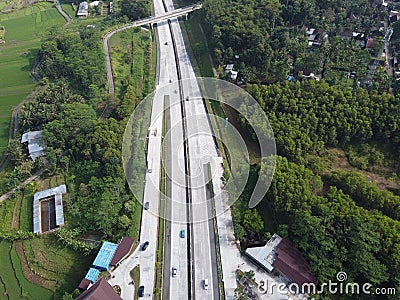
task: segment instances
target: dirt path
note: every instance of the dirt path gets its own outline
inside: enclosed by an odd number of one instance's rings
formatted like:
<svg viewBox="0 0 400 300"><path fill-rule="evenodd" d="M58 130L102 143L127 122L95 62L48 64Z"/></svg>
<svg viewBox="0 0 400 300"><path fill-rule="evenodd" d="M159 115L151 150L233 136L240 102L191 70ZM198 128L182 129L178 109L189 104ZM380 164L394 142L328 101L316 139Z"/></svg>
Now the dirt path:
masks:
<svg viewBox="0 0 400 300"><path fill-rule="evenodd" d="M12 221L11 226L11 230L14 230L19 229L19 217L20 213L21 205L23 198L23 191L20 196L19 198L18 196L16 203L14 207Z"/></svg>
<svg viewBox="0 0 400 300"><path fill-rule="evenodd" d="M0 196L0 202L1 202L7 199L17 191L26 185L40 177L46 170L47 168L47 166L44 167L33 175L27 179L18 186L14 188L8 192Z"/></svg>

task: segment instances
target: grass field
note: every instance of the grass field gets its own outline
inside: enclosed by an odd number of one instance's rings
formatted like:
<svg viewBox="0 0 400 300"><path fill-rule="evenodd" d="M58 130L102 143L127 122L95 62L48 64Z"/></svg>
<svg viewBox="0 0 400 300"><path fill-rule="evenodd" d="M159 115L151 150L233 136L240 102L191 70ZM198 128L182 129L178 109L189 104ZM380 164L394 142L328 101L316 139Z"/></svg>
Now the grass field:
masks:
<svg viewBox="0 0 400 300"><path fill-rule="evenodd" d="M8 143L8 139L10 119L12 108L22 101L34 88L34 84L29 74L31 68L35 61L38 50L40 46L40 40L51 27L56 26L60 26L66 22L54 7L52 9L52 3L42 2L21 10L6 14L0 14L0 23L4 26L6 31L5 38L5 43L0 45L0 157Z"/></svg>
<svg viewBox="0 0 400 300"><path fill-rule="evenodd" d="M112 64L114 76L114 80L116 89L116 95L118 98L122 97L123 89L127 82L127 77L132 79L136 92L136 94L139 98L144 97L153 90L155 81L156 59L156 47L155 42L150 32L137 28L133 28L114 34L109 41Z"/></svg>
<svg viewBox="0 0 400 300"><path fill-rule="evenodd" d="M184 28L186 33L185 35L189 49L195 69L197 75L204 77L213 77L213 72L211 63L209 58L207 46L205 41L205 37L201 30L200 24L202 15L198 13L194 13L191 18L187 21L183 22Z"/></svg>
<svg viewBox="0 0 400 300"><path fill-rule="evenodd" d="M73 19L77 18L76 17L76 11L72 4L68 3L63 3L65 4L61 4L62 7L65 12Z"/></svg>
<svg viewBox="0 0 400 300"><path fill-rule="evenodd" d="M16 203L16 197L12 197L5 201L1 203L0 204L0 221L1 219L0 226L0 230L3 231L8 231L11 229L11 225L13 214L14 206Z"/></svg>

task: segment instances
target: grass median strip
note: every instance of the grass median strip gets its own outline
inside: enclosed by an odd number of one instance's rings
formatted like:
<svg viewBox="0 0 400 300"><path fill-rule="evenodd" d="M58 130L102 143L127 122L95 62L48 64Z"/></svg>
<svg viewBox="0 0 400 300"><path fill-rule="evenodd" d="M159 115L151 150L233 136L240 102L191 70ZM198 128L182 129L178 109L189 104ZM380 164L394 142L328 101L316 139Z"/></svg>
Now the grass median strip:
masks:
<svg viewBox="0 0 400 300"><path fill-rule="evenodd" d="M134 299L137 300L138 298L138 291L140 284L140 267L141 266L137 265L130 271L130 275L134 284L135 290L134 295Z"/></svg>

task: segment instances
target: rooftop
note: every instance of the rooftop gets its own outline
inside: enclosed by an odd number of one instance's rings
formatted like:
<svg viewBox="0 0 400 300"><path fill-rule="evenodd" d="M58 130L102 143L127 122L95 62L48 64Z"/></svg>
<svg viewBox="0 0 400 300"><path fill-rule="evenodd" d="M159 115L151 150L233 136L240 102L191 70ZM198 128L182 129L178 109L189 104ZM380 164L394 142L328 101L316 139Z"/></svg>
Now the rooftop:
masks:
<svg viewBox="0 0 400 300"><path fill-rule="evenodd" d="M96 269L92 268L91 267L85 277L85 279L87 279L91 281L92 283L96 282L99 275L100 275L100 271Z"/></svg>
<svg viewBox="0 0 400 300"><path fill-rule="evenodd" d="M246 254L248 255L260 264L267 270L270 272L274 269L273 264L273 263L275 259L275 254L276 248L280 242L281 242L282 238L276 234L274 234L264 247L259 247L249 248L246 250Z"/></svg>
<svg viewBox="0 0 400 300"><path fill-rule="evenodd" d="M301 252L291 243L289 239L285 238L282 238L275 233L265 246L261 247L248 248L245 253L259 265L270 272L276 269L288 279L292 282L296 283L300 286L304 283L316 283L316 279L312 273L309 265L303 257Z"/></svg>
<svg viewBox="0 0 400 300"><path fill-rule="evenodd" d="M21 139L21 143L29 142L28 143L28 150L29 154L33 161L35 161L37 157L43 156L44 154L44 146L41 145L42 131L31 131L23 134Z"/></svg>
<svg viewBox="0 0 400 300"><path fill-rule="evenodd" d="M116 265L124 259L130 252L133 246L134 240L133 238L125 237L123 237L118 245L118 247L110 263L111 266L115 266Z"/></svg>
<svg viewBox="0 0 400 300"><path fill-rule="evenodd" d="M104 242L102 246L93 263L93 266L103 270L108 270L110 266L110 263L117 249L118 245L113 243L108 242Z"/></svg>
<svg viewBox="0 0 400 300"><path fill-rule="evenodd" d="M103 278L102 278L94 284L87 290L80 295L76 300L122 300L122 298L118 296L110 284Z"/></svg>
<svg viewBox="0 0 400 300"><path fill-rule="evenodd" d="M284 238L279 244L276 251L277 257L273 264L275 268L293 282L297 283L300 286L305 283L312 283L316 284L316 279L312 273L311 269L309 265L302 255L302 253L291 243L289 239Z"/></svg>

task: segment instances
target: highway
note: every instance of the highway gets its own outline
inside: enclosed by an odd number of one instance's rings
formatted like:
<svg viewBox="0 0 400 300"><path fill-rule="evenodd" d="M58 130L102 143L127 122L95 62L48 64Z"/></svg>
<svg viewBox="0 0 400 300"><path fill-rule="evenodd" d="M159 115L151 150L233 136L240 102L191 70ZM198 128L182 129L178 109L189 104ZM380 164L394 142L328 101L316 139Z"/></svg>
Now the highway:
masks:
<svg viewBox="0 0 400 300"><path fill-rule="evenodd" d="M216 260L214 234L210 218L212 214L206 186L208 171L204 164L208 162L213 163L219 159L207 118L206 112L199 88L195 81L183 81L179 91L181 96L182 114L176 113L171 113L172 123L181 122L180 118L184 115L187 119L183 124L183 132L186 143L186 153L178 153L177 159L173 159L171 165L178 173L172 171L172 199L171 203L172 219L170 234L171 244L169 267L176 266L179 270L177 278L170 276L169 295L166 295L166 299L218 299L217 275L215 269ZM180 75L181 79L196 77L186 49L180 25L176 19L171 19L171 35L175 49L174 53L170 53L170 57L174 56L178 64L177 70ZM174 195L175 185L188 187L186 199L188 206L186 210L180 209L182 202L177 201L182 198ZM156 0L155 5L156 11L162 10L162 6L169 11L174 10L172 0ZM190 244L185 256L185 249L179 234L184 224L183 217L187 217L187 235L184 239ZM181 130L173 128L172 135L177 137L171 140L179 146ZM203 285L206 278L209 283L209 288L205 289ZM182 176L185 172L190 175L184 182ZM172 145L172 151L175 155L176 146ZM179 160L183 158L188 160L185 164ZM181 213L186 211L186 215ZM187 290L187 294L183 293Z"/></svg>
<svg viewBox="0 0 400 300"><path fill-rule="evenodd" d="M214 235L212 224L209 220L211 215L211 206L208 200L209 194L205 184L208 180L208 169L204 163L211 162L218 157L202 98L196 82L179 84L178 80L182 78L194 78L195 74L186 50L180 26L176 17L201 7L197 5L175 11L171 0L154 0L154 16L141 20L114 30L105 35L103 44L106 60L110 95L114 95L114 88L110 57L108 49L108 40L115 33L128 28L149 24L155 24L158 47L158 62L157 83L151 109L151 123L147 140L147 161L152 160L152 172L146 172L143 201L149 203L149 210L142 209L139 251L135 252L135 264L140 263L140 285L145 286L144 299L152 299L155 286L155 269L158 232L159 219L161 154L162 149L167 149L165 170L169 179L168 186L166 239L165 244L165 263L162 292L165 299L218 299L217 274L213 270L216 263ZM133 299L132 286L128 286L130 274L123 267L112 281L119 282L128 291L123 293L123 299ZM167 133L164 139L166 146L161 145L162 137L164 101L169 101L167 128ZM141 251L140 247L146 240L150 243L145 251ZM127 259L129 268L133 266L132 256ZM172 266L178 270L176 276L172 276ZM206 290L203 285L206 278L210 286ZM183 116L188 116L195 119L186 121ZM185 231L185 237L180 236L181 229Z"/></svg>

